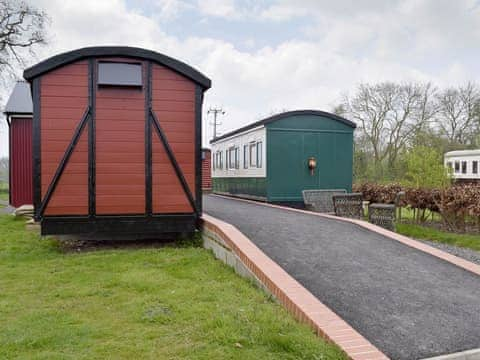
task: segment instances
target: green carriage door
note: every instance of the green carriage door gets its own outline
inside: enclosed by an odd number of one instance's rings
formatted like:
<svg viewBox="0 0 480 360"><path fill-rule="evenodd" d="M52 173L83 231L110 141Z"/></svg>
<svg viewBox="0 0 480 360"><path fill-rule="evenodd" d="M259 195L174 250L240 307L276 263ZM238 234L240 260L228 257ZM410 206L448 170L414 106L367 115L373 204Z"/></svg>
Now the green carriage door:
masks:
<svg viewBox="0 0 480 360"><path fill-rule="evenodd" d="M269 201L302 201L302 190L307 189L318 189L320 184L319 170L317 166L312 175L308 167L308 161L309 157L314 157L318 160L318 138L316 134L294 131L272 131L273 135L268 137L268 176L269 180L268 189L268 197Z"/></svg>
<svg viewBox="0 0 480 360"><path fill-rule="evenodd" d="M320 160L318 157L318 146L319 146L317 134L313 133L302 133L302 146L301 159L297 160L302 163L301 180L300 184L302 188L301 190L308 189L318 189L320 186L320 176L319 166ZM308 166L308 162L311 157L315 158L317 162L317 167L311 171Z"/></svg>
<svg viewBox="0 0 480 360"><path fill-rule="evenodd" d="M331 132L272 131L268 137L268 201L302 201L302 190L309 189L321 189L344 188L351 192L352 145L351 134L338 134ZM317 165L312 174L308 167L308 161L309 157L315 157Z"/></svg>
<svg viewBox="0 0 480 360"><path fill-rule="evenodd" d="M337 172L339 168L343 166L342 162L335 163L340 159L336 159L336 135L333 133L317 133L314 135L317 139L318 148L317 152L318 156L317 161L317 167L319 184L318 188L323 189L331 189L339 186L339 180Z"/></svg>

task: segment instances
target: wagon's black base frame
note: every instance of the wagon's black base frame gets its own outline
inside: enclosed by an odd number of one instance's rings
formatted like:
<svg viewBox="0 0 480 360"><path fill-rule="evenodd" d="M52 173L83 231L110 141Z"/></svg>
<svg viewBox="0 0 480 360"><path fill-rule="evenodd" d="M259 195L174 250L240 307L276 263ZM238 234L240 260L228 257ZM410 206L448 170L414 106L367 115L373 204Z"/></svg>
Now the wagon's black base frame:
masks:
<svg viewBox="0 0 480 360"><path fill-rule="evenodd" d="M170 214L166 215L154 215L150 216L140 215L121 216L115 215L108 215L91 217L89 216L44 216L41 220L41 235L63 235L70 234L107 235L111 234L136 235L141 234L143 238L155 238L163 233L178 234L193 233L198 227L198 216L195 214Z"/></svg>

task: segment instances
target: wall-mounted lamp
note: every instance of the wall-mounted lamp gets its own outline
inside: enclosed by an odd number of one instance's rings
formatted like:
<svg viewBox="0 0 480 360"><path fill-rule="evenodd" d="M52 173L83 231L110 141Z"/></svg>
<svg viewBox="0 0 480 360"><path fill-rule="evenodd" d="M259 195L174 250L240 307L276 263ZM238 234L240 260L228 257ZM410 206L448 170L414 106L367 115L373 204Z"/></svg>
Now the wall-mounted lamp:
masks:
<svg viewBox="0 0 480 360"><path fill-rule="evenodd" d="M317 165L317 161L316 161L315 157L310 157L308 160L308 167L312 176L314 175L314 171Z"/></svg>

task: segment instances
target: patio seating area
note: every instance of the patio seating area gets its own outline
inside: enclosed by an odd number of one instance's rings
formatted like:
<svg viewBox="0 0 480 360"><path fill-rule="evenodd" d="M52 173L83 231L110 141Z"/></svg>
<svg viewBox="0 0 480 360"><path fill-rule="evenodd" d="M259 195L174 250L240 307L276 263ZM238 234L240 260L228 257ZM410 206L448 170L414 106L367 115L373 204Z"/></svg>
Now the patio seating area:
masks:
<svg viewBox="0 0 480 360"><path fill-rule="evenodd" d="M362 193L349 193L344 189L316 189L314 190L303 190L302 193L306 209L314 212L335 214L336 216L357 219L365 219L365 209L367 214L366 220L373 224L380 226L391 231L395 231L395 224L397 220L397 210L400 198L404 195L401 191L398 193L393 204L373 203L364 202Z"/></svg>

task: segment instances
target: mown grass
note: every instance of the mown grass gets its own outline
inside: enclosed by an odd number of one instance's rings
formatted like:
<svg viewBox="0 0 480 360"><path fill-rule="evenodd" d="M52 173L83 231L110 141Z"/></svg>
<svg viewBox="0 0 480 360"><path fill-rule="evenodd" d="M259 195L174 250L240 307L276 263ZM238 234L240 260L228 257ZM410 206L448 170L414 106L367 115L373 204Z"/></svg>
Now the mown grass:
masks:
<svg viewBox="0 0 480 360"><path fill-rule="evenodd" d="M239 277L207 251L190 243L180 247L102 250L64 254L55 240L40 240L38 235L24 230L24 221L3 214L0 219L0 359L268 359L345 359L340 350L316 337L309 328L296 322L287 312L249 282Z"/></svg>
<svg viewBox="0 0 480 360"><path fill-rule="evenodd" d="M0 182L0 200L8 201L8 184L3 182Z"/></svg>
<svg viewBox="0 0 480 360"><path fill-rule="evenodd" d="M401 223L397 223L396 228L398 233L414 238L435 241L448 244L480 251L480 235L466 234L459 234L443 231L428 227L415 224Z"/></svg>
<svg viewBox="0 0 480 360"><path fill-rule="evenodd" d="M413 209L408 207L402 207L401 210L401 219L415 220L415 213ZM426 220L429 221L433 220L434 221L442 221L441 217L438 213L429 211L430 210L425 210L425 214L424 215ZM397 215L399 215L399 210L397 210Z"/></svg>

